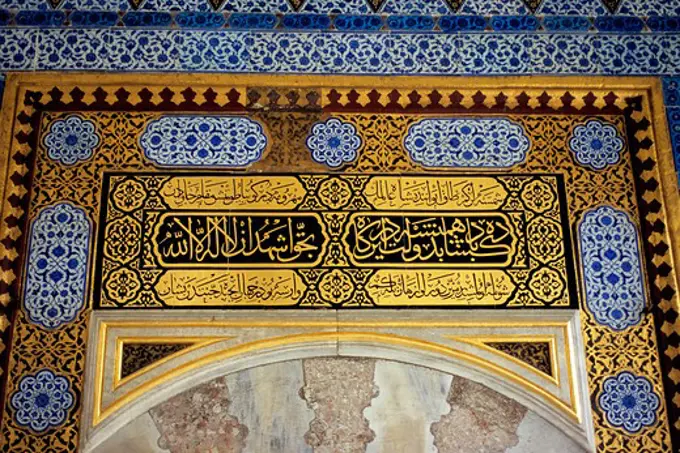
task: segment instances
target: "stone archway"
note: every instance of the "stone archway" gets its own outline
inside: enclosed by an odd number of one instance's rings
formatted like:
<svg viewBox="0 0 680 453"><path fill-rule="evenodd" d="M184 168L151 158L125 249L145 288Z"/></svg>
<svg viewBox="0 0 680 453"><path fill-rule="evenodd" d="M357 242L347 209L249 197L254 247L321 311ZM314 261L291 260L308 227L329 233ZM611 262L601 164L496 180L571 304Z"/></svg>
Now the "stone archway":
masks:
<svg viewBox="0 0 680 453"><path fill-rule="evenodd" d="M98 453L126 451L130 453L189 453L200 452L223 453L289 453L385 453L389 452L428 453L548 453L552 452L573 453L587 451L552 425L520 403L485 386L465 378L424 367L390 360L350 357L318 357L268 364L225 375L188 389L155 406L132 421L92 451Z"/></svg>

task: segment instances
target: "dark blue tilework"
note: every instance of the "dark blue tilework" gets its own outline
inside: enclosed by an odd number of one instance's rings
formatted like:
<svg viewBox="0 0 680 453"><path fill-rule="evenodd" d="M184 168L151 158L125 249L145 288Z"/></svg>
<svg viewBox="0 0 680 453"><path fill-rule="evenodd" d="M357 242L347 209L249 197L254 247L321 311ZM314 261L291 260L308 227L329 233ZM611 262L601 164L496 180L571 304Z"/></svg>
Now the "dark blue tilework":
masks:
<svg viewBox="0 0 680 453"><path fill-rule="evenodd" d="M607 32L630 33L636 33L642 31L644 27L644 23L640 18L629 16L602 16L596 18L594 23L596 28L600 31Z"/></svg>
<svg viewBox="0 0 680 453"><path fill-rule="evenodd" d="M0 10L0 26L8 25L11 20L11 16L9 11L5 10Z"/></svg>
<svg viewBox="0 0 680 453"><path fill-rule="evenodd" d="M172 17L169 13L157 12L144 12L137 11L133 12L128 12L123 18L123 22L126 26L133 27L166 27L172 24Z"/></svg>
<svg viewBox="0 0 680 453"><path fill-rule="evenodd" d="M467 15L459 15L457 16L442 16L439 21L439 27L444 32L482 31L485 30L487 26L487 21L483 16Z"/></svg>
<svg viewBox="0 0 680 453"><path fill-rule="evenodd" d="M331 22L329 16L316 14L290 14L283 17L282 24L283 28L289 29L308 30L324 30L330 28Z"/></svg>
<svg viewBox="0 0 680 453"><path fill-rule="evenodd" d="M20 11L15 17L16 25L25 26L32 26L41 27L60 26L66 21L66 14L62 11Z"/></svg>
<svg viewBox="0 0 680 453"><path fill-rule="evenodd" d="M273 29L276 25L278 21L276 16L272 14L255 13L251 14L234 13L229 16L229 27L237 29Z"/></svg>
<svg viewBox="0 0 680 453"><path fill-rule="evenodd" d="M175 22L179 27L186 28L218 28L223 27L226 21L224 15L220 13L206 12L181 12L175 18Z"/></svg>
<svg viewBox="0 0 680 453"><path fill-rule="evenodd" d="M116 25L120 16L115 12L111 11L107 12L103 11L74 11L70 14L69 19L72 26L79 27L107 27Z"/></svg>
<svg viewBox="0 0 680 453"><path fill-rule="evenodd" d="M511 31L534 31L538 29L540 24L538 20L535 16L496 16L491 18L491 25L493 30L506 32Z"/></svg>
<svg viewBox="0 0 680 453"><path fill-rule="evenodd" d="M587 31L593 26L589 18L580 16L547 16L543 18L543 25L546 31Z"/></svg>
<svg viewBox="0 0 680 453"><path fill-rule="evenodd" d="M434 20L432 16L397 15L387 17L387 24L390 29L395 30L423 31L432 30L434 27Z"/></svg>
<svg viewBox="0 0 680 453"><path fill-rule="evenodd" d="M667 114L670 131L672 145L676 171L676 174L680 168L680 108L676 107L667 108ZM680 183L680 173L678 173L678 178Z"/></svg>
<svg viewBox="0 0 680 453"><path fill-rule="evenodd" d="M381 17L376 15L339 15L334 19L335 28L339 30L346 30L371 31L380 30L383 25L383 21Z"/></svg>
<svg viewBox="0 0 680 453"><path fill-rule="evenodd" d="M647 19L647 25L651 31L656 32L675 32L680 31L680 17L676 16L672 17L664 17L652 16Z"/></svg>
<svg viewBox="0 0 680 453"><path fill-rule="evenodd" d="M664 101L666 106L680 106L680 77L665 77L663 81Z"/></svg>

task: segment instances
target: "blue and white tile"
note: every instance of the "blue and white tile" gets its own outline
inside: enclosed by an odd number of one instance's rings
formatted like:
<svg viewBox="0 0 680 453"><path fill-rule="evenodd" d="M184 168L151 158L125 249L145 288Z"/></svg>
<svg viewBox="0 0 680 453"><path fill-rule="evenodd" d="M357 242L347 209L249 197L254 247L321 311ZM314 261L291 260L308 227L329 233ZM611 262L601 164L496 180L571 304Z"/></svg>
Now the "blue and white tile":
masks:
<svg viewBox="0 0 680 453"><path fill-rule="evenodd" d="M680 15L680 3L673 0L623 0L620 5L617 13L625 15L650 16L676 16Z"/></svg>
<svg viewBox="0 0 680 453"><path fill-rule="evenodd" d="M537 14L546 15L570 15L593 16L608 14L608 10L600 0L544 0L542 4L538 9Z"/></svg>
<svg viewBox="0 0 680 453"><path fill-rule="evenodd" d="M251 67L258 72L305 72L322 73L329 72L352 73L387 73L392 69L390 48L387 43L392 39L389 34L336 33L332 34L300 33L253 33L250 51Z"/></svg>
<svg viewBox="0 0 680 453"><path fill-rule="evenodd" d="M146 125L139 141L146 158L158 165L168 167L244 168L261 159L268 142L263 126L258 122L245 116L236 116L166 115L150 121Z"/></svg>
<svg viewBox="0 0 680 453"><path fill-rule="evenodd" d="M5 55L0 61L0 71L32 68L35 55L32 41L34 34L40 34L41 51L36 69L71 70L75 69L141 71L213 71L220 68L220 55L234 55L217 50L215 59L208 58L189 61L179 61L186 55L195 55L194 43L215 38L237 48L240 59L226 57L233 71L258 72L272 71L286 73L306 72L323 73L386 74L411 72L426 74L531 74L552 72L559 74L663 74L680 72L680 35L671 34L613 35L583 34L500 34L372 33L250 32L223 30L206 33L201 37L189 30L83 29L58 29L36 30L0 28L0 44ZM101 39L107 44L107 49L101 49Z"/></svg>
<svg viewBox="0 0 680 453"><path fill-rule="evenodd" d="M306 139L306 145L314 161L334 169L338 168L357 159L358 153L364 143L358 132L354 124L335 118L330 118L322 122L319 122L313 125Z"/></svg>
<svg viewBox="0 0 680 453"><path fill-rule="evenodd" d="M126 0L66 0L60 5L60 9L69 10L89 10L112 11L124 11L130 9L130 3Z"/></svg>
<svg viewBox="0 0 680 453"><path fill-rule="evenodd" d="M47 152L47 156L51 159L65 166L70 166L90 159L101 141L95 122L84 118L77 114L72 114L62 118L58 119L50 123L47 132L43 138L42 143Z"/></svg>
<svg viewBox="0 0 680 453"><path fill-rule="evenodd" d="M15 421L19 425L27 428L36 433L43 433L53 428L58 428L66 422L68 416L76 401L75 395L71 389L72 384L68 377L63 376L48 369L43 369L35 374L22 376L17 386L17 390L11 395L10 403Z"/></svg>
<svg viewBox="0 0 680 453"><path fill-rule="evenodd" d="M219 71L230 72L247 72L250 67L250 55L247 41L248 33L244 32L209 31L194 31L190 32L174 33L173 40L175 45L179 52L179 69L183 71L202 71L215 72Z"/></svg>
<svg viewBox="0 0 680 453"><path fill-rule="evenodd" d="M0 28L0 66L2 71L19 70L29 70L35 68L36 50L36 43L38 30L30 29Z"/></svg>
<svg viewBox="0 0 680 453"><path fill-rule="evenodd" d="M391 43L391 72L402 74L428 72L434 68L443 73L458 73L460 60L459 50L457 46L462 45L463 39L454 35L432 34L407 35L402 34L395 34Z"/></svg>
<svg viewBox="0 0 680 453"><path fill-rule="evenodd" d="M638 376L626 370L616 375L608 377L604 381L597 401L608 423L612 426L621 429L629 434L637 434L644 428L654 426L658 419L658 411L661 406L661 400L654 390L651 382L646 376Z"/></svg>
<svg viewBox="0 0 680 453"><path fill-rule="evenodd" d="M42 209L31 224L28 242L28 254L23 299L23 307L30 321L46 329L55 329L74 320L85 304L88 273L88 260L91 236L91 224L84 210L72 204L61 202Z"/></svg>
<svg viewBox="0 0 680 453"><path fill-rule="evenodd" d="M600 34L591 36L592 48L597 49L601 64L599 73L607 74L626 75L663 74L673 70L670 63L674 65L677 60L672 61L669 52L676 52L680 49L669 49L664 46L677 46L679 42L677 36L651 35L646 35L644 39L638 39L638 36Z"/></svg>
<svg viewBox="0 0 680 453"><path fill-rule="evenodd" d="M37 43L38 51L37 66L42 70L106 70L111 69L110 62L111 49L108 41L111 31L102 29L72 29L66 30L50 29L39 32Z"/></svg>
<svg viewBox="0 0 680 453"><path fill-rule="evenodd" d="M521 0L466 0L460 9L460 13L465 14L480 14L489 16L496 15L519 15L528 13L527 9Z"/></svg>
<svg viewBox="0 0 680 453"><path fill-rule="evenodd" d="M251 12L260 13L289 13L293 11L287 0L227 0L221 9L228 12L243 12L247 13Z"/></svg>
<svg viewBox="0 0 680 453"><path fill-rule="evenodd" d="M615 331L621 331L638 324L643 320L646 303L646 295L642 275L642 268L637 229L626 212L604 205L586 212L578 226L580 260L585 294L585 304L597 323L610 328Z"/></svg>
<svg viewBox="0 0 680 453"><path fill-rule="evenodd" d="M138 30L119 29L110 31L107 40L109 60L108 65L111 70L140 71L176 71L180 69L180 49L176 42L175 38L180 31L158 30Z"/></svg>
<svg viewBox="0 0 680 453"><path fill-rule="evenodd" d="M35 10L47 10L52 9L49 4L48 0L0 0L0 8L5 9L12 9Z"/></svg>
<svg viewBox="0 0 680 453"><path fill-rule="evenodd" d="M478 74L484 73L491 74L513 74L534 72L535 68L531 66L532 48L535 43L533 39L528 39L526 35L518 34L500 34L496 35L484 34L475 35L470 33L469 35L460 35L461 41L461 47L456 50L460 53L460 68L459 73Z"/></svg>
<svg viewBox="0 0 680 453"><path fill-rule="evenodd" d="M456 13L451 10L444 0L417 0L413 1L393 0L387 0L383 6L381 12L388 14L422 15L444 15Z"/></svg>
<svg viewBox="0 0 680 453"><path fill-rule="evenodd" d="M531 146L531 142L522 125L501 117L489 117L485 118L424 118L410 125L403 141L403 145L411 160L427 168L459 168L463 167L480 168L508 168L524 162Z"/></svg>
<svg viewBox="0 0 680 453"><path fill-rule="evenodd" d="M308 0L302 8L300 12L308 13L331 14L372 14L373 12L368 4L367 0Z"/></svg>
<svg viewBox="0 0 680 453"><path fill-rule="evenodd" d="M620 161L625 147L625 140L621 133L614 124L598 119L591 118L577 125L572 129L567 143L572 156L578 164L596 171L605 169L611 166L617 165Z"/></svg>
<svg viewBox="0 0 680 453"><path fill-rule="evenodd" d="M208 1L209 0L146 0L140 9L144 10L165 11L213 11L212 7ZM231 0L227 0L228 3Z"/></svg>
<svg viewBox="0 0 680 453"><path fill-rule="evenodd" d="M600 56L597 50L592 47L589 36L580 34L564 34L562 35L552 35L549 39L531 40L531 66L537 73L578 74L590 74L597 73L600 69Z"/></svg>

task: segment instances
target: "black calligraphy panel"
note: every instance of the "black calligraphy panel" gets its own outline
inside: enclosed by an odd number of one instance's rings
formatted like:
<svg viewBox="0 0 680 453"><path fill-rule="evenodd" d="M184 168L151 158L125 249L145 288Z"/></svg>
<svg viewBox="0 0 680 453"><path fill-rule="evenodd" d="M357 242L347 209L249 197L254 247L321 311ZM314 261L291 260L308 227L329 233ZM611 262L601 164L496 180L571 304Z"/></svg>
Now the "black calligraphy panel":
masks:
<svg viewBox="0 0 680 453"><path fill-rule="evenodd" d="M564 184L560 175L500 175L486 174L461 176L321 174L297 175L236 174L137 173L105 175L95 275L95 307L343 307L364 306L387 307L494 307L499 306L572 307L574 282L570 237L566 218Z"/></svg>

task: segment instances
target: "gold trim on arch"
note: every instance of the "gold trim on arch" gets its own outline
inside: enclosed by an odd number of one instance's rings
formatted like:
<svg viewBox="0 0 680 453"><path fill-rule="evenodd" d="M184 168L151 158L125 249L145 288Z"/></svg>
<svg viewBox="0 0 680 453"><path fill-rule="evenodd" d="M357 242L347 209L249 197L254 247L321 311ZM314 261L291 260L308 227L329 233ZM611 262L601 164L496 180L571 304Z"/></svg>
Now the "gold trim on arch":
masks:
<svg viewBox="0 0 680 453"><path fill-rule="evenodd" d="M505 359L515 364L542 379L547 380L558 387L561 382L557 354L557 340L555 335L478 335L474 334L468 335L463 334L461 335L447 335L444 337L457 341L478 347L488 352L501 356ZM551 375L542 372L523 361L487 345L495 342L541 343L548 343L550 352ZM566 343L566 350L568 355L570 349ZM567 338L565 327L565 339Z"/></svg>
<svg viewBox="0 0 680 453"><path fill-rule="evenodd" d="M114 357L114 365L113 390L146 373L171 360L212 344L222 341L227 341L233 338L232 336L227 336L223 337L183 337L179 338L169 337L120 337L116 338ZM171 354L148 365L123 378L122 373L123 346L130 343L141 344L188 344L187 348Z"/></svg>
<svg viewBox="0 0 680 453"><path fill-rule="evenodd" d="M429 341L388 333L359 331L349 332L318 332L294 334L262 339L234 346L207 354L165 372L133 389L105 408L102 407L104 388L104 362L109 327L146 327L150 325L166 327L174 326L189 327L253 327L262 326L284 328L321 327L355 328L360 327L461 327L466 326L489 327L561 327L568 336L570 322L540 321L507 323L497 322L476 322L408 321L379 322L367 321L330 322L326 321L279 321L227 321L171 322L158 320L143 322L101 321L99 327L93 406L92 427L95 427L118 410L154 388L170 380L214 362L257 351L288 345L319 342L331 340L340 343L345 342L380 343L435 353L454 359L462 360L494 375L502 377L547 401L570 419L578 423L582 421L581 407L574 398L574 387L568 343L569 337L565 336L567 371L569 375L570 405L564 402L540 386L512 371L502 367L491 361L458 349ZM212 336L208 343L234 338L225 334L225 338ZM125 337L125 341L143 341L146 337ZM456 335L443 335L443 338L456 338Z"/></svg>

